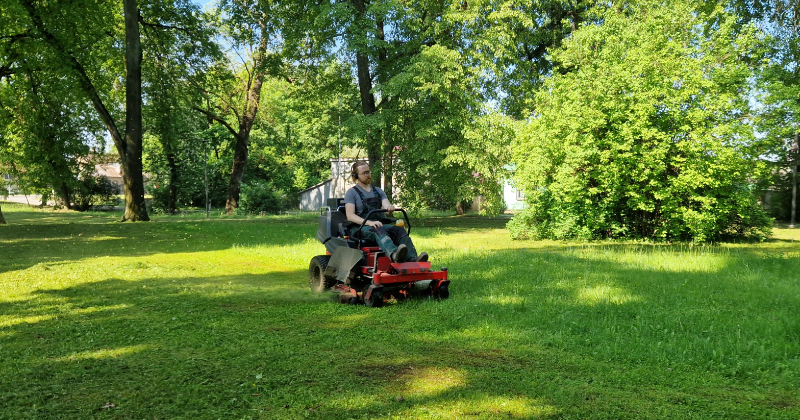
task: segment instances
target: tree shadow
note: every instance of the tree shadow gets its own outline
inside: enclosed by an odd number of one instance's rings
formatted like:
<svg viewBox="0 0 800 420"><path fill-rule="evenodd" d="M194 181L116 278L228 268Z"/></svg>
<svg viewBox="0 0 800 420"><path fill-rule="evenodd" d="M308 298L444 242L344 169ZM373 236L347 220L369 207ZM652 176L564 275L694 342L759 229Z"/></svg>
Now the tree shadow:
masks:
<svg viewBox="0 0 800 420"><path fill-rule="evenodd" d="M35 265L100 257L137 257L163 253L184 253L216 251L235 247L286 246L302 243L316 233L316 226L303 219L255 219L251 220L156 221L145 223L62 223L27 225L11 225L0 229L0 244L3 248L4 258L0 260L0 273L15 270L22 270Z"/></svg>

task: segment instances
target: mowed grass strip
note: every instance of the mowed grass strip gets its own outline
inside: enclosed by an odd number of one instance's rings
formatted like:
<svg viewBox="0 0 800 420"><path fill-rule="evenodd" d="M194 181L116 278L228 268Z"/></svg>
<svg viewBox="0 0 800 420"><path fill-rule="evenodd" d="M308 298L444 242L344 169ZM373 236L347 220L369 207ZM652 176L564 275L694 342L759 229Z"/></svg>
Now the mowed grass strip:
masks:
<svg viewBox="0 0 800 420"><path fill-rule="evenodd" d="M376 309L336 304L331 294L314 294L307 288L307 263L325 248L315 240L316 221L312 216L216 217L206 222L204 214L156 218L152 223L117 223L119 213L63 213L2 205L9 225L0 228L0 419L281 419L304 418L347 419L653 418L741 419L745 418L800 419L800 312L799 247L793 239L796 230L776 229L776 238L763 244L723 244L703 246L608 242L586 243L510 241L502 218L442 217L413 220L413 236L420 249L431 253L434 267L449 267L452 298L442 302L420 299Z"/></svg>

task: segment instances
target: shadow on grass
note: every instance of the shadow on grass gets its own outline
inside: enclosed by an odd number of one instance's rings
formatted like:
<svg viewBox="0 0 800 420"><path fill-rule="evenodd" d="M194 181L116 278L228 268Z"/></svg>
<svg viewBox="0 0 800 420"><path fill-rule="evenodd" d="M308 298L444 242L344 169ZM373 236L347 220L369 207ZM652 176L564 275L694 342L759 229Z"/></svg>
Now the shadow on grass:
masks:
<svg viewBox="0 0 800 420"><path fill-rule="evenodd" d="M113 279L66 288L34 291L26 300L0 304L6 327L1 327L0 402L19 418L328 418L670 418L797 418L798 324L795 315L800 308L796 282L785 281L798 260L765 260L748 253L721 254L704 269L695 266L685 251L643 252L637 259L657 258L644 265L620 255L635 249L600 249L594 253L556 247L482 252L449 260L452 298L442 302L415 300L376 309L334 304L329 295L314 295L306 290L304 270L268 274L131 281Z"/></svg>
<svg viewBox="0 0 800 420"><path fill-rule="evenodd" d="M266 218L239 220L179 220L171 219L142 223L83 223L22 224L5 226L0 230L0 243L5 254L0 261L0 273L15 270L22 270L41 263L59 262L106 256L136 257L164 253L206 252L241 247L266 246L283 246L301 243L316 233L316 225L303 218Z"/></svg>

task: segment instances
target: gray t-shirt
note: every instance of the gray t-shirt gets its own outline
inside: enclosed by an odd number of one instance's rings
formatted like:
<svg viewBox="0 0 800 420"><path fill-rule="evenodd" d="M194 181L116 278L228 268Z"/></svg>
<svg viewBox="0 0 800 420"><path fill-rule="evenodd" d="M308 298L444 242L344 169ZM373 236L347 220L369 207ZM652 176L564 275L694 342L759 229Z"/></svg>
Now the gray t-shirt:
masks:
<svg viewBox="0 0 800 420"><path fill-rule="evenodd" d="M358 193L355 189L358 188L366 201L371 198L378 197L382 200L387 198L386 194L378 187L372 186L372 191L368 192L358 185L356 184L345 193L344 204L354 204L356 208L355 214L363 218L362 212L364 212L364 205ZM380 218L382 214L372 216Z"/></svg>

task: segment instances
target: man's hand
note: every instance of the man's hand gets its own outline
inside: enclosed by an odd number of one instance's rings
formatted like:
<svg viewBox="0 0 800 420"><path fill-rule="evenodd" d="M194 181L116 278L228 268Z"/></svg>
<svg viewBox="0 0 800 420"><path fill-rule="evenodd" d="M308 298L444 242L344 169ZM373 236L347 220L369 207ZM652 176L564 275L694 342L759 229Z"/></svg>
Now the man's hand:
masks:
<svg viewBox="0 0 800 420"><path fill-rule="evenodd" d="M394 205L390 204L385 208L387 211L387 215L391 217L396 208L395 207Z"/></svg>
<svg viewBox="0 0 800 420"><path fill-rule="evenodd" d="M375 227L376 228L381 227L384 225L379 221L370 221L372 220L368 221L364 224L367 226Z"/></svg>

